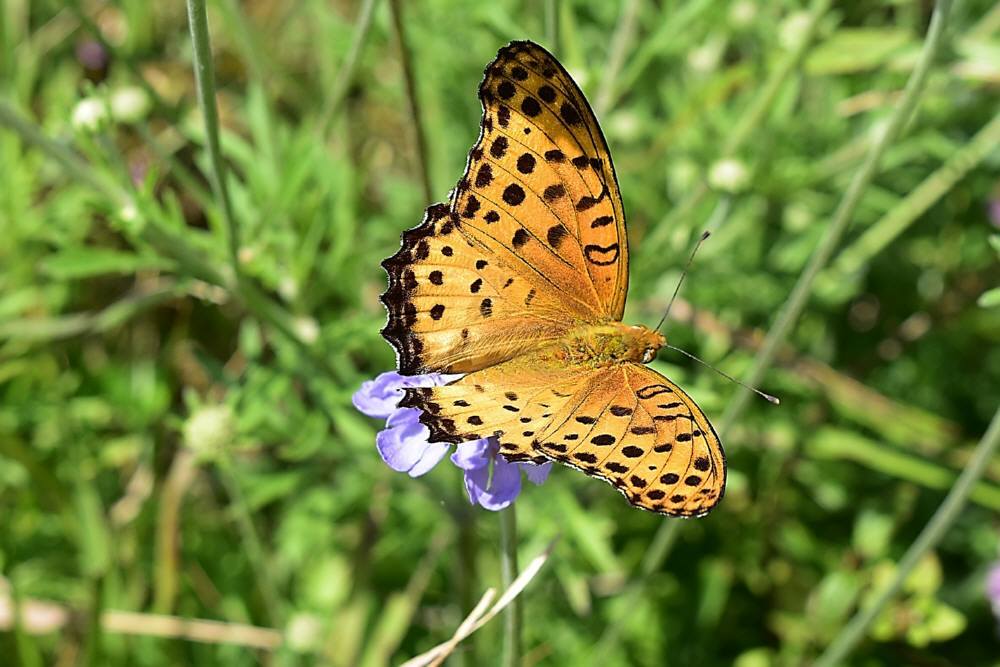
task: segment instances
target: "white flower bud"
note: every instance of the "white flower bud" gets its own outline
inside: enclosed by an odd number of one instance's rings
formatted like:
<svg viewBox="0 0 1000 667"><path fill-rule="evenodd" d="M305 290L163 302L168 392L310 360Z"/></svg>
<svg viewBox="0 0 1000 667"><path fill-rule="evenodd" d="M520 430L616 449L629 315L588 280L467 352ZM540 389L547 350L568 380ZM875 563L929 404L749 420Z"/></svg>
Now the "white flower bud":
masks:
<svg viewBox="0 0 1000 667"><path fill-rule="evenodd" d="M803 232L813 224L815 217L810 207L800 202L791 202L785 208L783 212L783 223L787 230L794 232Z"/></svg>
<svg viewBox="0 0 1000 667"><path fill-rule="evenodd" d="M112 117L121 122L128 123L140 121L146 116L150 109L151 105L149 98L145 90L136 86L125 86L112 92L110 96L110 104Z"/></svg>
<svg viewBox="0 0 1000 667"><path fill-rule="evenodd" d="M781 23L778 30L778 40L782 47L790 51L798 47L805 38L810 25L813 19L808 12L805 11L791 12Z"/></svg>
<svg viewBox="0 0 1000 667"><path fill-rule="evenodd" d="M71 122L74 128L79 131L92 132L99 130L102 124L107 120L108 114L106 106L102 100L92 97L88 97L78 101L72 112Z"/></svg>
<svg viewBox="0 0 1000 667"><path fill-rule="evenodd" d="M294 277L285 274L279 281L277 287L277 291L284 300L291 301L295 299L299 293L298 284Z"/></svg>
<svg viewBox="0 0 1000 667"><path fill-rule="evenodd" d="M119 216L122 222L128 223L132 223L138 220L139 216L137 208L134 203L129 203L122 206L119 210Z"/></svg>
<svg viewBox="0 0 1000 667"><path fill-rule="evenodd" d="M209 405L198 407L183 425L183 442L188 447L200 458L211 458L233 440L236 428L235 419L230 407L223 405Z"/></svg>
<svg viewBox="0 0 1000 667"><path fill-rule="evenodd" d="M754 2L747 0L740 0L731 6L729 14L730 24L736 28L742 28L751 24L757 13L757 7Z"/></svg>
<svg viewBox="0 0 1000 667"><path fill-rule="evenodd" d="M708 176L709 183L714 189L731 193L735 193L745 189L749 182L750 174L743 162L733 158L725 158L714 163L710 168Z"/></svg>
<svg viewBox="0 0 1000 667"><path fill-rule="evenodd" d="M706 43L690 51L687 58L688 65L694 71L698 73L709 73L716 69L721 58L724 44L719 38L710 38Z"/></svg>
<svg viewBox="0 0 1000 667"><path fill-rule="evenodd" d="M317 341L320 333L319 326L315 319L303 316L295 319L294 324L294 328L301 341L311 345Z"/></svg>
<svg viewBox="0 0 1000 667"><path fill-rule="evenodd" d="M304 612L298 612L293 615L289 621L285 633L285 638L289 647L294 651L301 653L312 651L320 647L322 638L323 628L322 624L316 615Z"/></svg>

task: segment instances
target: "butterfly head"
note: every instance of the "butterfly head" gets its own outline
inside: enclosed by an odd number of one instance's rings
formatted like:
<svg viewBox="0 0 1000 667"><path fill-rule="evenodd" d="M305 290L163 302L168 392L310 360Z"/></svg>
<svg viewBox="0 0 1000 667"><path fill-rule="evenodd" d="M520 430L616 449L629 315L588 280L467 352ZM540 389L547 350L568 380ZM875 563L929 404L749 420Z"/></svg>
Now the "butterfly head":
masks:
<svg viewBox="0 0 1000 667"><path fill-rule="evenodd" d="M642 361L640 363L649 363L655 358L660 348L666 345L666 338L659 332L640 325L624 325L624 335L628 347L632 352L630 360Z"/></svg>

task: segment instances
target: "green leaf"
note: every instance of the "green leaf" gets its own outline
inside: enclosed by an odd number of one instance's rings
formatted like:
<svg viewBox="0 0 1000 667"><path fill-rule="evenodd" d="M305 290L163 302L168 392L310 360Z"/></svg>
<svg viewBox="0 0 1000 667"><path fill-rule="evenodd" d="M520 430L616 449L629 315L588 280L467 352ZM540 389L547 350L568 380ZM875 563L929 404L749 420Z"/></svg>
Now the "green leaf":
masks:
<svg viewBox="0 0 1000 667"><path fill-rule="evenodd" d="M881 557L885 555L891 540L893 528L893 520L889 515L871 510L864 510L859 516L854 527L854 537L853 542L856 549L868 558Z"/></svg>
<svg viewBox="0 0 1000 667"><path fill-rule="evenodd" d="M58 280L82 279L107 274L119 274L124 275L146 270L171 270L174 266L172 262L160 257L136 255L132 253L100 248L81 247L64 250L44 259L41 263L41 271L49 277Z"/></svg>
<svg viewBox="0 0 1000 667"><path fill-rule="evenodd" d="M946 641L955 637L962 633L966 627L967 623L966 617L958 610L940 601L935 601L926 621L931 641Z"/></svg>
<svg viewBox="0 0 1000 667"><path fill-rule="evenodd" d="M1000 287L995 287L983 293L977 300L977 305L983 308L991 308L1000 306Z"/></svg>
<svg viewBox="0 0 1000 667"><path fill-rule="evenodd" d="M896 28L847 28L836 31L828 40L817 46L806 60L806 69L810 74L825 75L866 71L880 67L894 54L911 43L911 36L908 31Z"/></svg>

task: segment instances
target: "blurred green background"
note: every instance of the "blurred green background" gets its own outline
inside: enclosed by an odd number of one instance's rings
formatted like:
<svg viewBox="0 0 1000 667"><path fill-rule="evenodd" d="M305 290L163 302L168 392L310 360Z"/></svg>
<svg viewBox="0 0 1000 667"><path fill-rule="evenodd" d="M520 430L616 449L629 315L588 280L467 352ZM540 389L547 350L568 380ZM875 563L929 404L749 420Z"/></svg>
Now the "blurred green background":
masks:
<svg viewBox="0 0 1000 667"><path fill-rule="evenodd" d="M410 59L403 58L389 2L213 0L208 4L225 162L244 282L232 280L221 201L213 194L185 3L3 0L0 16L0 663L32 665L394 665L448 638L486 588L499 585L498 515L468 505L457 469L444 464L418 481L387 469L373 447L380 424L355 412L349 398L362 381L393 367L393 353L379 335L384 274L378 265L428 205L417 133L426 137L426 182L440 201L459 178L479 123L476 90L484 65L510 39L534 38L558 55L596 106L617 166L633 246L628 321L656 324L697 234L711 228L666 331L672 342L742 378L901 94L928 30L930 2L627 1L618 3L429 0L400 3ZM526 664L785 666L811 662L886 579L955 480L997 408L1000 386L1000 217L1000 4L968 0L954 7L916 111L891 145L761 387L782 397L780 408L755 399L723 429L731 471L727 498L711 516L662 532L669 519L632 509L610 486L558 468L544 486L527 488L517 503L523 560L561 536L549 561L524 593ZM850 662L859 665L998 665L1000 642L982 582L1000 547L1000 464L992 461L959 518L876 621ZM686 388L718 425L740 389L678 355L663 353L654 366ZM494 621L459 648L449 665L496 665L502 623ZM158 636L154 613L225 622L200 628L202 641ZM420 127L411 112L403 72L412 69ZM35 612L12 624L14 604Z"/></svg>

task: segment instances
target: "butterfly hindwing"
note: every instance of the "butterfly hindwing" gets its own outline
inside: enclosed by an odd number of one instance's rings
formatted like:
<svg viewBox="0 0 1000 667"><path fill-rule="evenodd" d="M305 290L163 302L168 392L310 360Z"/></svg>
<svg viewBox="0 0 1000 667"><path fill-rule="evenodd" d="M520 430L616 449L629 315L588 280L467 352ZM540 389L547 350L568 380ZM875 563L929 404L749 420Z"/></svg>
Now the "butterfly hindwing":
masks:
<svg viewBox="0 0 1000 667"><path fill-rule="evenodd" d="M719 439L702 411L685 392L657 372L637 364L623 364L603 369L564 411L553 416L550 428L540 433L536 449L546 457L558 460L611 483L635 506L674 516L702 516L718 503L723 493L726 471L724 455Z"/></svg>
<svg viewBox="0 0 1000 667"><path fill-rule="evenodd" d="M487 436L499 436L502 452L526 454L531 453L535 434L550 426L552 416L566 410L569 403L577 394L581 383L587 383L597 371L577 369L554 363L546 356L536 353L529 353L489 368L469 374L447 385L408 390L400 406L420 408L423 412L420 421L429 427L431 441L458 443Z"/></svg>
<svg viewBox="0 0 1000 667"><path fill-rule="evenodd" d="M635 506L673 516L703 516L722 499L727 469L720 441L702 411L680 388L653 370L632 363L585 370L564 367L546 360L545 355L529 354L485 370L474 372L447 386L409 390L401 405L423 409L422 422L429 426L432 440L454 442L497 435L501 452L509 461L558 461L613 484Z"/></svg>

